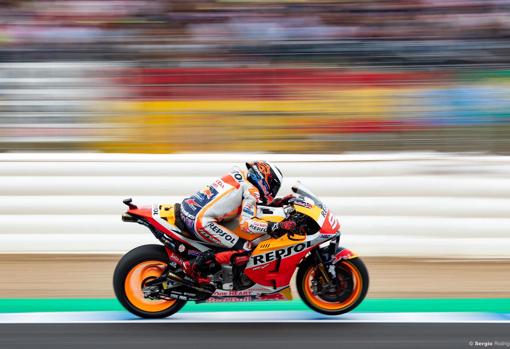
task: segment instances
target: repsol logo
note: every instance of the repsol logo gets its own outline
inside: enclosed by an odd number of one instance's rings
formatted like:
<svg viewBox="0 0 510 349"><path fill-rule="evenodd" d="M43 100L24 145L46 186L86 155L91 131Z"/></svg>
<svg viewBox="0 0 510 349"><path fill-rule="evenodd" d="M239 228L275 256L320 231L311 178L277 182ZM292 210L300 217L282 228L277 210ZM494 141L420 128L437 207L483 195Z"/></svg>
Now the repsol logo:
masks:
<svg viewBox="0 0 510 349"><path fill-rule="evenodd" d="M219 236L223 238L227 241L234 243L238 240L237 239L226 232L224 231L215 224L213 223L209 223L208 226L209 230L213 232L218 236Z"/></svg>
<svg viewBox="0 0 510 349"><path fill-rule="evenodd" d="M255 266L261 264L268 263L279 258L285 258L294 255L303 251L308 248L313 244L310 240L306 242L302 243L285 248L272 251L261 255L257 255L252 257L253 265Z"/></svg>

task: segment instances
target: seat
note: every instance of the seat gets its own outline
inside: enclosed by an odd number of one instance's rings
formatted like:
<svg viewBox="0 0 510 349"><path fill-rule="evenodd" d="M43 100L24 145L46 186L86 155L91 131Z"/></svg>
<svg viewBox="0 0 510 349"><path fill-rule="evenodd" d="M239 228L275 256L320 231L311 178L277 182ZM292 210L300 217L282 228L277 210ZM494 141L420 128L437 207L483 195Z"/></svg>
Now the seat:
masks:
<svg viewBox="0 0 510 349"><path fill-rule="evenodd" d="M182 220L180 211L181 209L181 205L177 202L174 206L175 225L181 230L182 235L191 239L195 239L195 236L189 232L186 226Z"/></svg>

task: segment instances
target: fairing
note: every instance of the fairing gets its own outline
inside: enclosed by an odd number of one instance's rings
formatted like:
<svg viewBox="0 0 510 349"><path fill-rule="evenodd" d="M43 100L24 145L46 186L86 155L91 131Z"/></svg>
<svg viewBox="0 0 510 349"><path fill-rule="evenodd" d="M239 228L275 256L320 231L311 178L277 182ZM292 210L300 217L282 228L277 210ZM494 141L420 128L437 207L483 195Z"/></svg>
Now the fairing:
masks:
<svg viewBox="0 0 510 349"><path fill-rule="evenodd" d="M296 211L306 215L314 220L319 225L321 234L334 234L340 229L340 225L334 214L328 209L326 205L315 196L312 192L299 182L291 188L298 195L296 199L293 203L294 208Z"/></svg>
<svg viewBox="0 0 510 349"><path fill-rule="evenodd" d="M331 239L330 235L318 233L301 237L300 239L290 238L286 235L276 239L272 238L260 243L253 252L247 265L244 273L252 280L260 285L275 289L288 285L296 268L303 258L314 248L324 242Z"/></svg>

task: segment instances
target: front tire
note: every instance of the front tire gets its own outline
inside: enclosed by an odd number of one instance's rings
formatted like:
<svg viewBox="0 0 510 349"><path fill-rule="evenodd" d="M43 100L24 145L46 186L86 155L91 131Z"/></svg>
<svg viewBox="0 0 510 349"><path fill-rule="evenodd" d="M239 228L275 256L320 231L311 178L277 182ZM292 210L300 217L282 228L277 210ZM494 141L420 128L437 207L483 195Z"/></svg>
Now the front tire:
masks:
<svg viewBox="0 0 510 349"><path fill-rule="evenodd" d="M365 265L359 257L356 257L351 259L339 261L336 265L336 271L339 285L335 291L331 293L320 295L315 293L312 284L313 280L316 280L316 267L311 258L309 258L300 265L296 279L298 292L301 298L308 307L320 313L328 315L337 315L346 313L351 311L359 305L364 299L367 293L369 285L369 277L367 269Z"/></svg>
<svg viewBox="0 0 510 349"><path fill-rule="evenodd" d="M138 316L145 318L165 318L179 311L186 303L186 301L180 300L152 300L144 298L142 289L145 282L152 278L159 277L166 267L168 262L168 256L163 246L159 245L142 245L130 251L122 257L118 263L114 272L113 285L115 294L120 303L130 312Z"/></svg>

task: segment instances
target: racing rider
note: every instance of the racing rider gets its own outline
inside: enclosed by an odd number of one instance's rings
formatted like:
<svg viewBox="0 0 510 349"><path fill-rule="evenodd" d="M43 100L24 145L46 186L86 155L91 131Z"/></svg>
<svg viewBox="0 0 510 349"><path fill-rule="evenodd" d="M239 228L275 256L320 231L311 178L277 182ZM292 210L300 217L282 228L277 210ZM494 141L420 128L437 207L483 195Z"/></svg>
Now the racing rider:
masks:
<svg viewBox="0 0 510 349"><path fill-rule="evenodd" d="M236 250L250 250L250 244L225 227L221 223L240 216L240 227L243 232L254 234L261 234L266 233L274 236L280 230L291 231L297 226L294 221L283 221L278 223L265 221L256 217L258 203L275 206L280 206L288 202L292 195L275 199L277 193L281 186L283 175L277 167L265 161L246 162L247 171L236 168L195 194L183 200L181 207L181 218L190 232L198 239L210 245L222 248ZM211 249L194 258L193 262L184 264L186 271L201 282L200 273L205 273L209 265L213 263L215 254Z"/></svg>

